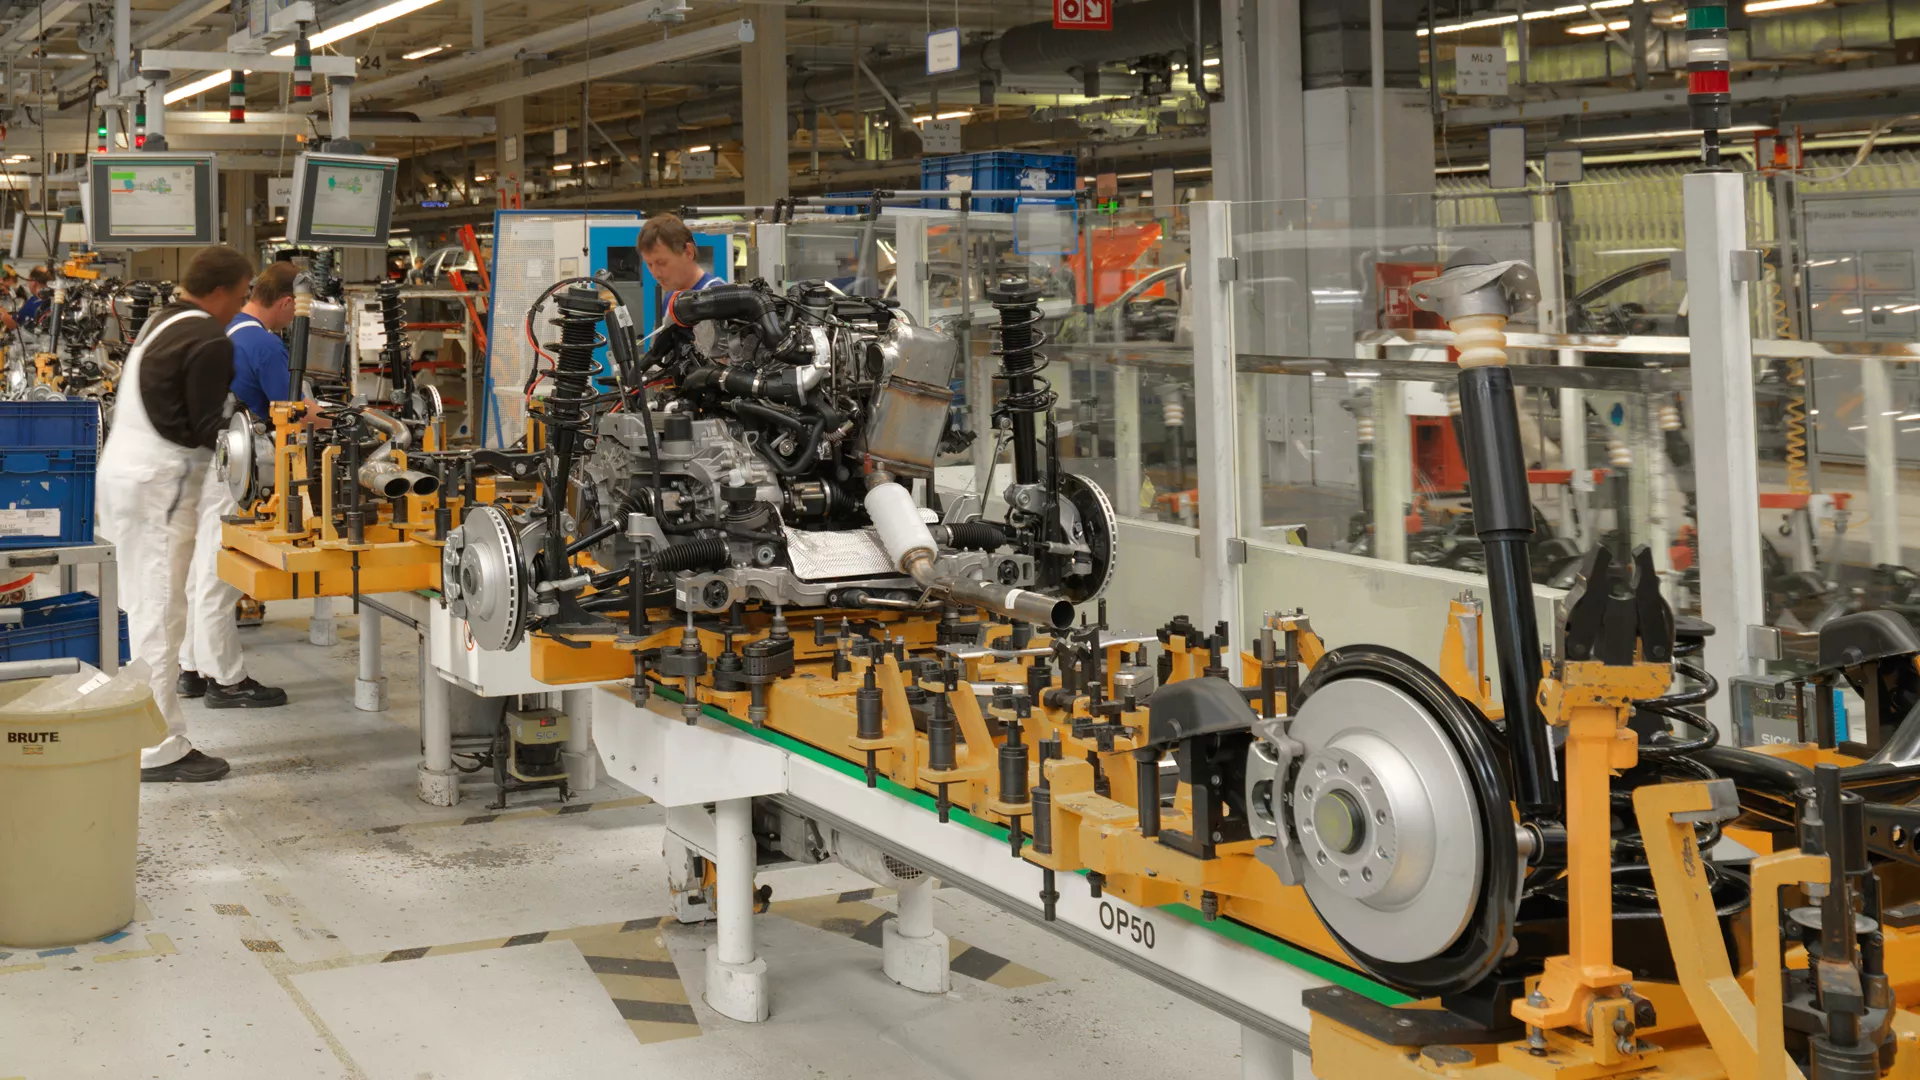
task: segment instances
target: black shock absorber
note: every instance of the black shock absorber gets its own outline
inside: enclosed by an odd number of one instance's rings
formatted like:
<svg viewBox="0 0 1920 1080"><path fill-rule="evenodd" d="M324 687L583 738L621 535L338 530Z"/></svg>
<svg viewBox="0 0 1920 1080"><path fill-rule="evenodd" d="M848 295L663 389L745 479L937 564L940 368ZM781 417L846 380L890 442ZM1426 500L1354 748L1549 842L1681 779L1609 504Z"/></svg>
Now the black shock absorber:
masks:
<svg viewBox="0 0 1920 1080"><path fill-rule="evenodd" d="M385 341L381 352L382 364L386 368L393 391L393 400L398 404L405 404L413 389L410 347L405 336L403 311L397 282L389 281L380 284L377 289Z"/></svg>
<svg viewBox="0 0 1920 1080"><path fill-rule="evenodd" d="M1038 350L1046 340L1038 325L1042 316L1039 307L1040 287L1025 279L1006 279L987 291L988 298L999 313L999 323L989 328L996 338L992 352L1000 358L1000 368L993 378L1005 384L995 414L996 422L1001 415L1009 419L1012 436L1014 475L1016 485L1040 484L1036 416L1047 412L1057 400L1047 379L1040 374L1048 361Z"/></svg>
<svg viewBox="0 0 1920 1080"><path fill-rule="evenodd" d="M552 388L545 407L553 469L546 486L549 528L546 540L546 562L548 574L564 577L564 539L558 526L567 503L568 486L575 455L582 449L586 434L586 403L595 395L590 381L596 369L595 350L607 343L599 328L609 306L594 288L575 285L557 296L558 313L551 321L560 327L560 341L547 346L555 357L551 376Z"/></svg>
<svg viewBox="0 0 1920 1080"><path fill-rule="evenodd" d="M129 344L137 338L151 313L153 302L156 296L156 289L148 282L136 282L126 290L129 297L129 316L125 330L125 339Z"/></svg>

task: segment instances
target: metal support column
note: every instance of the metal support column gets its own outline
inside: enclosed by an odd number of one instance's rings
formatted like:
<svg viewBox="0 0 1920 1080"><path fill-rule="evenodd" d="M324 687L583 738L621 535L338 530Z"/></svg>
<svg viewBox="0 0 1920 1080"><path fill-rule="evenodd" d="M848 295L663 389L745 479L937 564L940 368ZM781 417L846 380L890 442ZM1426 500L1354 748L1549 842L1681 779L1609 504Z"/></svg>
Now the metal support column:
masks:
<svg viewBox="0 0 1920 1080"><path fill-rule="evenodd" d="M749 271L752 276L764 279L777 289L784 289L787 274L786 237L788 227L783 224L756 224L751 231L751 244L749 250Z"/></svg>
<svg viewBox="0 0 1920 1080"><path fill-rule="evenodd" d="M1297 1061L1300 1056L1294 1047L1252 1027L1242 1025L1241 1033L1242 1080L1313 1080L1312 1072Z"/></svg>
<svg viewBox="0 0 1920 1080"><path fill-rule="evenodd" d="M1136 517L1141 515L1140 503L1143 481L1141 446L1141 373L1137 368L1117 364L1111 368L1113 382L1114 420L1113 440L1115 445L1116 467L1115 489L1112 496L1117 512L1123 517Z"/></svg>
<svg viewBox="0 0 1920 1080"><path fill-rule="evenodd" d="M334 605L333 598L324 596L313 599L313 610L309 623L308 643L318 646L331 646L338 643L338 630L334 615Z"/></svg>
<svg viewBox="0 0 1920 1080"><path fill-rule="evenodd" d="M1902 565L1900 540L1898 488L1899 470L1895 437L1896 422L1889 368L1883 359L1870 358L1861 360L1864 421L1866 428L1866 463L1871 556L1875 564Z"/></svg>
<svg viewBox="0 0 1920 1080"><path fill-rule="evenodd" d="M382 672L381 657L381 614L370 605L362 603L359 614L358 674L354 689L354 703L357 710L372 712L386 711L387 706L387 681Z"/></svg>
<svg viewBox="0 0 1920 1080"><path fill-rule="evenodd" d="M717 801L714 813L715 834L713 855L717 873L715 905L717 912L717 943L706 951L706 1002L711 1008L734 1020L751 1023L767 1020L769 1012L765 961L757 957L753 935L756 846L751 827L751 800L746 797Z"/></svg>
<svg viewBox="0 0 1920 1080"><path fill-rule="evenodd" d="M927 225L924 220L912 216L898 219L895 236L896 294L902 309L917 323L926 324L932 318L927 269Z"/></svg>
<svg viewBox="0 0 1920 1080"><path fill-rule="evenodd" d="M459 801L459 774L452 766L451 686L424 654L429 650L422 648L420 734L423 757L418 769L416 788L418 797L428 805L453 806Z"/></svg>
<svg viewBox="0 0 1920 1080"><path fill-rule="evenodd" d="M1572 473L1569 483L1561 498L1561 535L1574 541L1584 552L1596 535L1590 515L1590 494L1593 489L1588 454L1585 392L1578 389L1566 388L1559 391L1561 465ZM1564 367L1580 367L1584 362L1579 350L1563 349L1557 351L1558 365Z"/></svg>
<svg viewBox="0 0 1920 1080"><path fill-rule="evenodd" d="M897 917L883 924L883 970L889 979L908 989L931 994L945 994L950 986L949 958L950 948L948 937L935 928L933 918L933 894L937 879L926 875L897 889Z"/></svg>
<svg viewBox="0 0 1920 1080"><path fill-rule="evenodd" d="M787 121L788 85L787 54L787 8L783 5L764 5L754 8L753 38L741 47L743 102L742 110L746 204L763 206L788 196L790 186Z"/></svg>
<svg viewBox="0 0 1920 1080"><path fill-rule="evenodd" d="M1373 430L1372 483L1373 555L1381 560L1399 563L1407 562L1406 515L1409 511L1412 495L1412 464L1410 422L1406 409L1405 384L1383 379L1375 382L1371 392Z"/></svg>
<svg viewBox="0 0 1920 1080"><path fill-rule="evenodd" d="M1193 297L1195 416L1229 418L1238 416L1235 371L1236 345L1227 278L1231 278L1230 205L1218 201L1192 204L1191 257ZM1238 531L1239 486L1235 466L1237 437L1233 423L1200 423L1195 428L1198 438L1196 470L1201 508L1199 544L1202 574L1201 625L1209 628L1224 620L1233 634L1243 633L1241 576L1245 547ZM1229 667L1237 682L1237 664Z"/></svg>
<svg viewBox="0 0 1920 1080"><path fill-rule="evenodd" d="M355 80L351 77L335 75L328 78L329 107L329 140L343 142L350 140L351 86Z"/></svg>
<svg viewBox="0 0 1920 1080"><path fill-rule="evenodd" d="M1760 672L1749 646L1748 628L1764 622L1749 294L1748 282L1735 279L1735 253L1746 249L1746 220L1743 176L1732 172L1699 172L1682 179L1690 314L1692 394L1696 474L1706 480L1698 486L1698 520L1703 549L1716 553L1700 565L1702 615L1717 631L1706 642L1706 668L1725 685L1734 676ZM1730 695L1722 693L1708 703L1708 714L1725 739L1731 736Z"/></svg>
<svg viewBox="0 0 1920 1080"><path fill-rule="evenodd" d="M568 735L563 751L563 763L569 778L569 786L576 791L591 791L597 786L599 775L599 758L593 742L593 693L591 689L572 689L561 692L561 708L569 719Z"/></svg>

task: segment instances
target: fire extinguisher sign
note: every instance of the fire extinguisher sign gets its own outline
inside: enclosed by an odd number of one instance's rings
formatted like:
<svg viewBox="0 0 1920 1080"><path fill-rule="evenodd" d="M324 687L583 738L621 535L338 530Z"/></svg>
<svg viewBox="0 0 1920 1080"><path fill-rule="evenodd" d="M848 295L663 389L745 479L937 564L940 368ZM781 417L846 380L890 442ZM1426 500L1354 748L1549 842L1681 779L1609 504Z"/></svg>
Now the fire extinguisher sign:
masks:
<svg viewBox="0 0 1920 1080"><path fill-rule="evenodd" d="M1054 0L1054 17L1053 24L1056 29L1071 30L1110 30L1112 26L1112 0Z"/></svg>

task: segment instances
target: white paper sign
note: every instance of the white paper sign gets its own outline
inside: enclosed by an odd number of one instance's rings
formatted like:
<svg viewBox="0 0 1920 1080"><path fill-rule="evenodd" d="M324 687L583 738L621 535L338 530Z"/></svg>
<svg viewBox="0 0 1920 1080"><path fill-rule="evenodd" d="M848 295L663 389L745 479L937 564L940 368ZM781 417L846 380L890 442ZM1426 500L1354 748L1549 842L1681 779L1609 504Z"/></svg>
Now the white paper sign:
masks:
<svg viewBox="0 0 1920 1080"><path fill-rule="evenodd" d="M927 35L927 49L926 54L928 74L939 74L957 70L960 65L961 36L958 27L933 32Z"/></svg>
<svg viewBox="0 0 1920 1080"><path fill-rule="evenodd" d="M682 153L682 176L684 180L711 180L715 178L717 154L710 151L702 153Z"/></svg>
<svg viewBox="0 0 1920 1080"><path fill-rule="evenodd" d="M519 156L519 145L518 136L510 135L504 139L504 159L509 162L516 161Z"/></svg>
<svg viewBox="0 0 1920 1080"><path fill-rule="evenodd" d="M933 155L957 154L962 152L962 120L932 120L920 125L923 153Z"/></svg>
<svg viewBox="0 0 1920 1080"><path fill-rule="evenodd" d="M289 177L276 177L270 178L269 191L269 207L285 207L290 205L293 180Z"/></svg>
<svg viewBox="0 0 1920 1080"><path fill-rule="evenodd" d="M59 536L61 531L61 510L57 508L44 509L0 509L0 537L47 536Z"/></svg>
<svg viewBox="0 0 1920 1080"><path fill-rule="evenodd" d="M1506 95L1508 91L1508 63L1505 49L1503 45L1481 46L1463 46L1458 46L1455 52L1455 93L1462 95Z"/></svg>
<svg viewBox="0 0 1920 1080"><path fill-rule="evenodd" d="M374 311L362 310L359 315L356 331L358 349L364 355L376 353L382 350L386 343L384 326L380 314Z"/></svg>
<svg viewBox="0 0 1920 1080"><path fill-rule="evenodd" d="M564 128L558 128L553 131L553 153L556 157L566 154L568 146L568 130Z"/></svg>

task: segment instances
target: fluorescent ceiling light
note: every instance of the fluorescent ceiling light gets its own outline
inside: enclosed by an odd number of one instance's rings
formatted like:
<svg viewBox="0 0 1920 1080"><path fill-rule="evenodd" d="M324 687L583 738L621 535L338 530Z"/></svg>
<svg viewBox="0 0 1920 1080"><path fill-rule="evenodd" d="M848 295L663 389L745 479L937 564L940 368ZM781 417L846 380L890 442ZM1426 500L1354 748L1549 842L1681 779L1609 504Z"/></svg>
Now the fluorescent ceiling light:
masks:
<svg viewBox="0 0 1920 1080"><path fill-rule="evenodd" d="M1567 145L1575 145L1699 137L1703 132L1699 129L1667 129L1655 131L1595 136L1584 136L1566 140ZM1721 129L1721 134L1737 134L1768 130L1764 125L1746 124Z"/></svg>
<svg viewBox="0 0 1920 1080"><path fill-rule="evenodd" d="M1218 57L1204 59L1202 62L1202 67L1215 67L1220 65L1221 61Z"/></svg>
<svg viewBox="0 0 1920 1080"><path fill-rule="evenodd" d="M940 113L936 115L935 119L942 120L961 118L969 118L972 114L970 110L961 110L950 112Z"/></svg>
<svg viewBox="0 0 1920 1080"><path fill-rule="evenodd" d="M418 11L440 1L436 0L398 0L392 3L335 26L320 31L310 36L309 43L312 48L319 48L358 34L389 21ZM289 44L273 50L272 56L291 56L294 52L294 46Z"/></svg>
<svg viewBox="0 0 1920 1080"><path fill-rule="evenodd" d="M473 183L483 183L488 182L491 178L487 175L477 175L473 177Z"/></svg>
<svg viewBox="0 0 1920 1080"><path fill-rule="evenodd" d="M187 84L166 93L163 98L163 104L170 105L185 99L230 83L232 78L232 70L224 70Z"/></svg>
<svg viewBox="0 0 1920 1080"><path fill-rule="evenodd" d="M714 148L710 145L687 147L682 153L694 154L711 152Z"/></svg>
<svg viewBox="0 0 1920 1080"><path fill-rule="evenodd" d="M1586 14L1590 8L1595 11L1628 7L1634 0L1594 0L1593 4L1576 4L1535 11L1529 11L1522 15L1509 14L1493 16L1440 26L1434 29L1434 33L1447 34L1493 26L1508 25L1522 20L1529 21ZM1427 36L1428 32L1424 27L1416 31L1417 36Z"/></svg>
<svg viewBox="0 0 1920 1080"><path fill-rule="evenodd" d="M1824 0L1756 0L1746 4L1744 10L1750 14L1815 6L1824 2Z"/></svg>
<svg viewBox="0 0 1920 1080"><path fill-rule="evenodd" d="M917 125L925 123L935 118L930 114L918 115L912 117L912 122Z"/></svg>
<svg viewBox="0 0 1920 1080"><path fill-rule="evenodd" d="M560 172L573 170L574 166L572 163L558 163L551 166L552 171Z"/></svg>
<svg viewBox="0 0 1920 1080"><path fill-rule="evenodd" d="M1591 23L1566 27L1567 34L1580 35L1588 35L1601 33L1609 31L1618 31L1628 29L1631 23L1626 20L1616 20L1605 24Z"/></svg>
<svg viewBox="0 0 1920 1080"><path fill-rule="evenodd" d="M430 56L444 50L450 46L442 44L428 47L403 54L402 60L415 60Z"/></svg>

